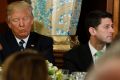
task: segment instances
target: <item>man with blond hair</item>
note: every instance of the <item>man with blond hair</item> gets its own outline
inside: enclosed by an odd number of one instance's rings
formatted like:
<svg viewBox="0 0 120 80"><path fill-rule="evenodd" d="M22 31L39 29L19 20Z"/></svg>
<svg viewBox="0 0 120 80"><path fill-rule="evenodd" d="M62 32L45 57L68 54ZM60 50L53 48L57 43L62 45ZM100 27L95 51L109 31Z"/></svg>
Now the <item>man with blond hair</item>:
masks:
<svg viewBox="0 0 120 80"><path fill-rule="evenodd" d="M15 1L17 2L12 2L12 3L8 5L7 10L7 23L9 28L6 32L2 38L5 40L3 41L8 45L4 45L4 43L3 44L1 40L1 44L3 48L1 51L0 55L0 59L2 62L12 53L16 51L22 51L27 48L31 48L41 52L42 54L43 52L43 56L51 62L54 63L53 48L53 42L52 38L42 35L38 34L34 32L31 32L33 22L34 18L32 12L32 8L30 4L24 1Z"/></svg>

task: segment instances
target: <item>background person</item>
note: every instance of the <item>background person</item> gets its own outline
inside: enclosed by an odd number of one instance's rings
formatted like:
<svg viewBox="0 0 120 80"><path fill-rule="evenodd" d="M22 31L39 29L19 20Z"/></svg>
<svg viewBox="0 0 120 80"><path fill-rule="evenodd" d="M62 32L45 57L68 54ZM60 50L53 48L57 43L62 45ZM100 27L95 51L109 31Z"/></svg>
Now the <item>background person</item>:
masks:
<svg viewBox="0 0 120 80"><path fill-rule="evenodd" d="M96 62L94 66L92 66L90 70L89 70L85 80L120 80L120 40L118 41L117 41L113 44L111 46L105 53L105 54L102 55Z"/></svg>
<svg viewBox="0 0 120 80"><path fill-rule="evenodd" d="M13 53L12 55L7 58L3 64L3 68L2 72L3 72L2 78L4 78L1 80L48 80L49 76L48 78L48 70L46 62L42 55L40 55L40 53L34 50L33 50L27 49L29 50L25 50L21 52L21 51Z"/></svg>
<svg viewBox="0 0 120 80"><path fill-rule="evenodd" d="M103 53L106 49L107 45L108 44L112 42L113 35L114 29L113 31L113 26L112 15L110 13L102 11L96 10L94 11L92 11L87 15L85 25L87 30L90 35L90 37L88 43L84 44L81 44L75 47L69 51L68 52L68 53L64 55L64 63L63 68L70 70L70 72L78 71L85 72L88 70L91 65L92 64L93 64L96 58L95 53L98 51L102 51Z"/></svg>

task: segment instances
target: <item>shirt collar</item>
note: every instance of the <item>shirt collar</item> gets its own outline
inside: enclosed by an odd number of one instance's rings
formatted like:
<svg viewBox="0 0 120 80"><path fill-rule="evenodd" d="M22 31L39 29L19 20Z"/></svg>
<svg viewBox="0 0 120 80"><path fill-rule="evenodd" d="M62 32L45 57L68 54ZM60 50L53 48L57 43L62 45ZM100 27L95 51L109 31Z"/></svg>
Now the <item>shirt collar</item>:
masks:
<svg viewBox="0 0 120 80"><path fill-rule="evenodd" d="M23 41L24 40L26 44L27 44L27 43L29 36L25 37L27 38L22 39ZM16 37L15 37L17 41L18 44L20 41L22 40L20 39Z"/></svg>
<svg viewBox="0 0 120 80"><path fill-rule="evenodd" d="M97 50L91 45L90 41L88 42L90 50L92 54L93 57L95 54L98 50ZM106 44L101 51L100 49L100 51L104 52L106 49Z"/></svg>

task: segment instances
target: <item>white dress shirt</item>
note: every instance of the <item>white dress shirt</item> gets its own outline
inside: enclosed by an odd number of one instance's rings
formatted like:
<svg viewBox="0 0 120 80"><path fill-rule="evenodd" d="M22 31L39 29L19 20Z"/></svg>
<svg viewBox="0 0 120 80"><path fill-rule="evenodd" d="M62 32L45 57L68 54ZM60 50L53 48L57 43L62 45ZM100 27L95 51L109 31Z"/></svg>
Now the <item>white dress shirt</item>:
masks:
<svg viewBox="0 0 120 80"><path fill-rule="evenodd" d="M93 59L94 63L96 59L95 54L95 53L99 51L97 50L91 45L90 41L88 42L89 46ZM100 49L100 51L104 52L106 49L106 44L101 51Z"/></svg>
<svg viewBox="0 0 120 80"><path fill-rule="evenodd" d="M22 40L24 40L25 44L24 42L23 46L25 49L26 47L29 36L23 39ZM20 41L21 41L21 39L20 39L16 37L15 37L17 41L18 45Z"/></svg>

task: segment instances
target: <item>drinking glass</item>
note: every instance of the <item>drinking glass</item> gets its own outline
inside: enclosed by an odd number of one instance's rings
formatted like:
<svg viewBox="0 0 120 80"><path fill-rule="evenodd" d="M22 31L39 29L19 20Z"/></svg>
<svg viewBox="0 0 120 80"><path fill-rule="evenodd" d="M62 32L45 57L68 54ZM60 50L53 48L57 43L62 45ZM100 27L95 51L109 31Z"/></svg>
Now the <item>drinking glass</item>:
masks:
<svg viewBox="0 0 120 80"><path fill-rule="evenodd" d="M84 80L86 73L87 72L72 72L70 76L70 80Z"/></svg>
<svg viewBox="0 0 120 80"><path fill-rule="evenodd" d="M61 69L61 70L63 74L63 80L69 80L69 70L65 69Z"/></svg>

